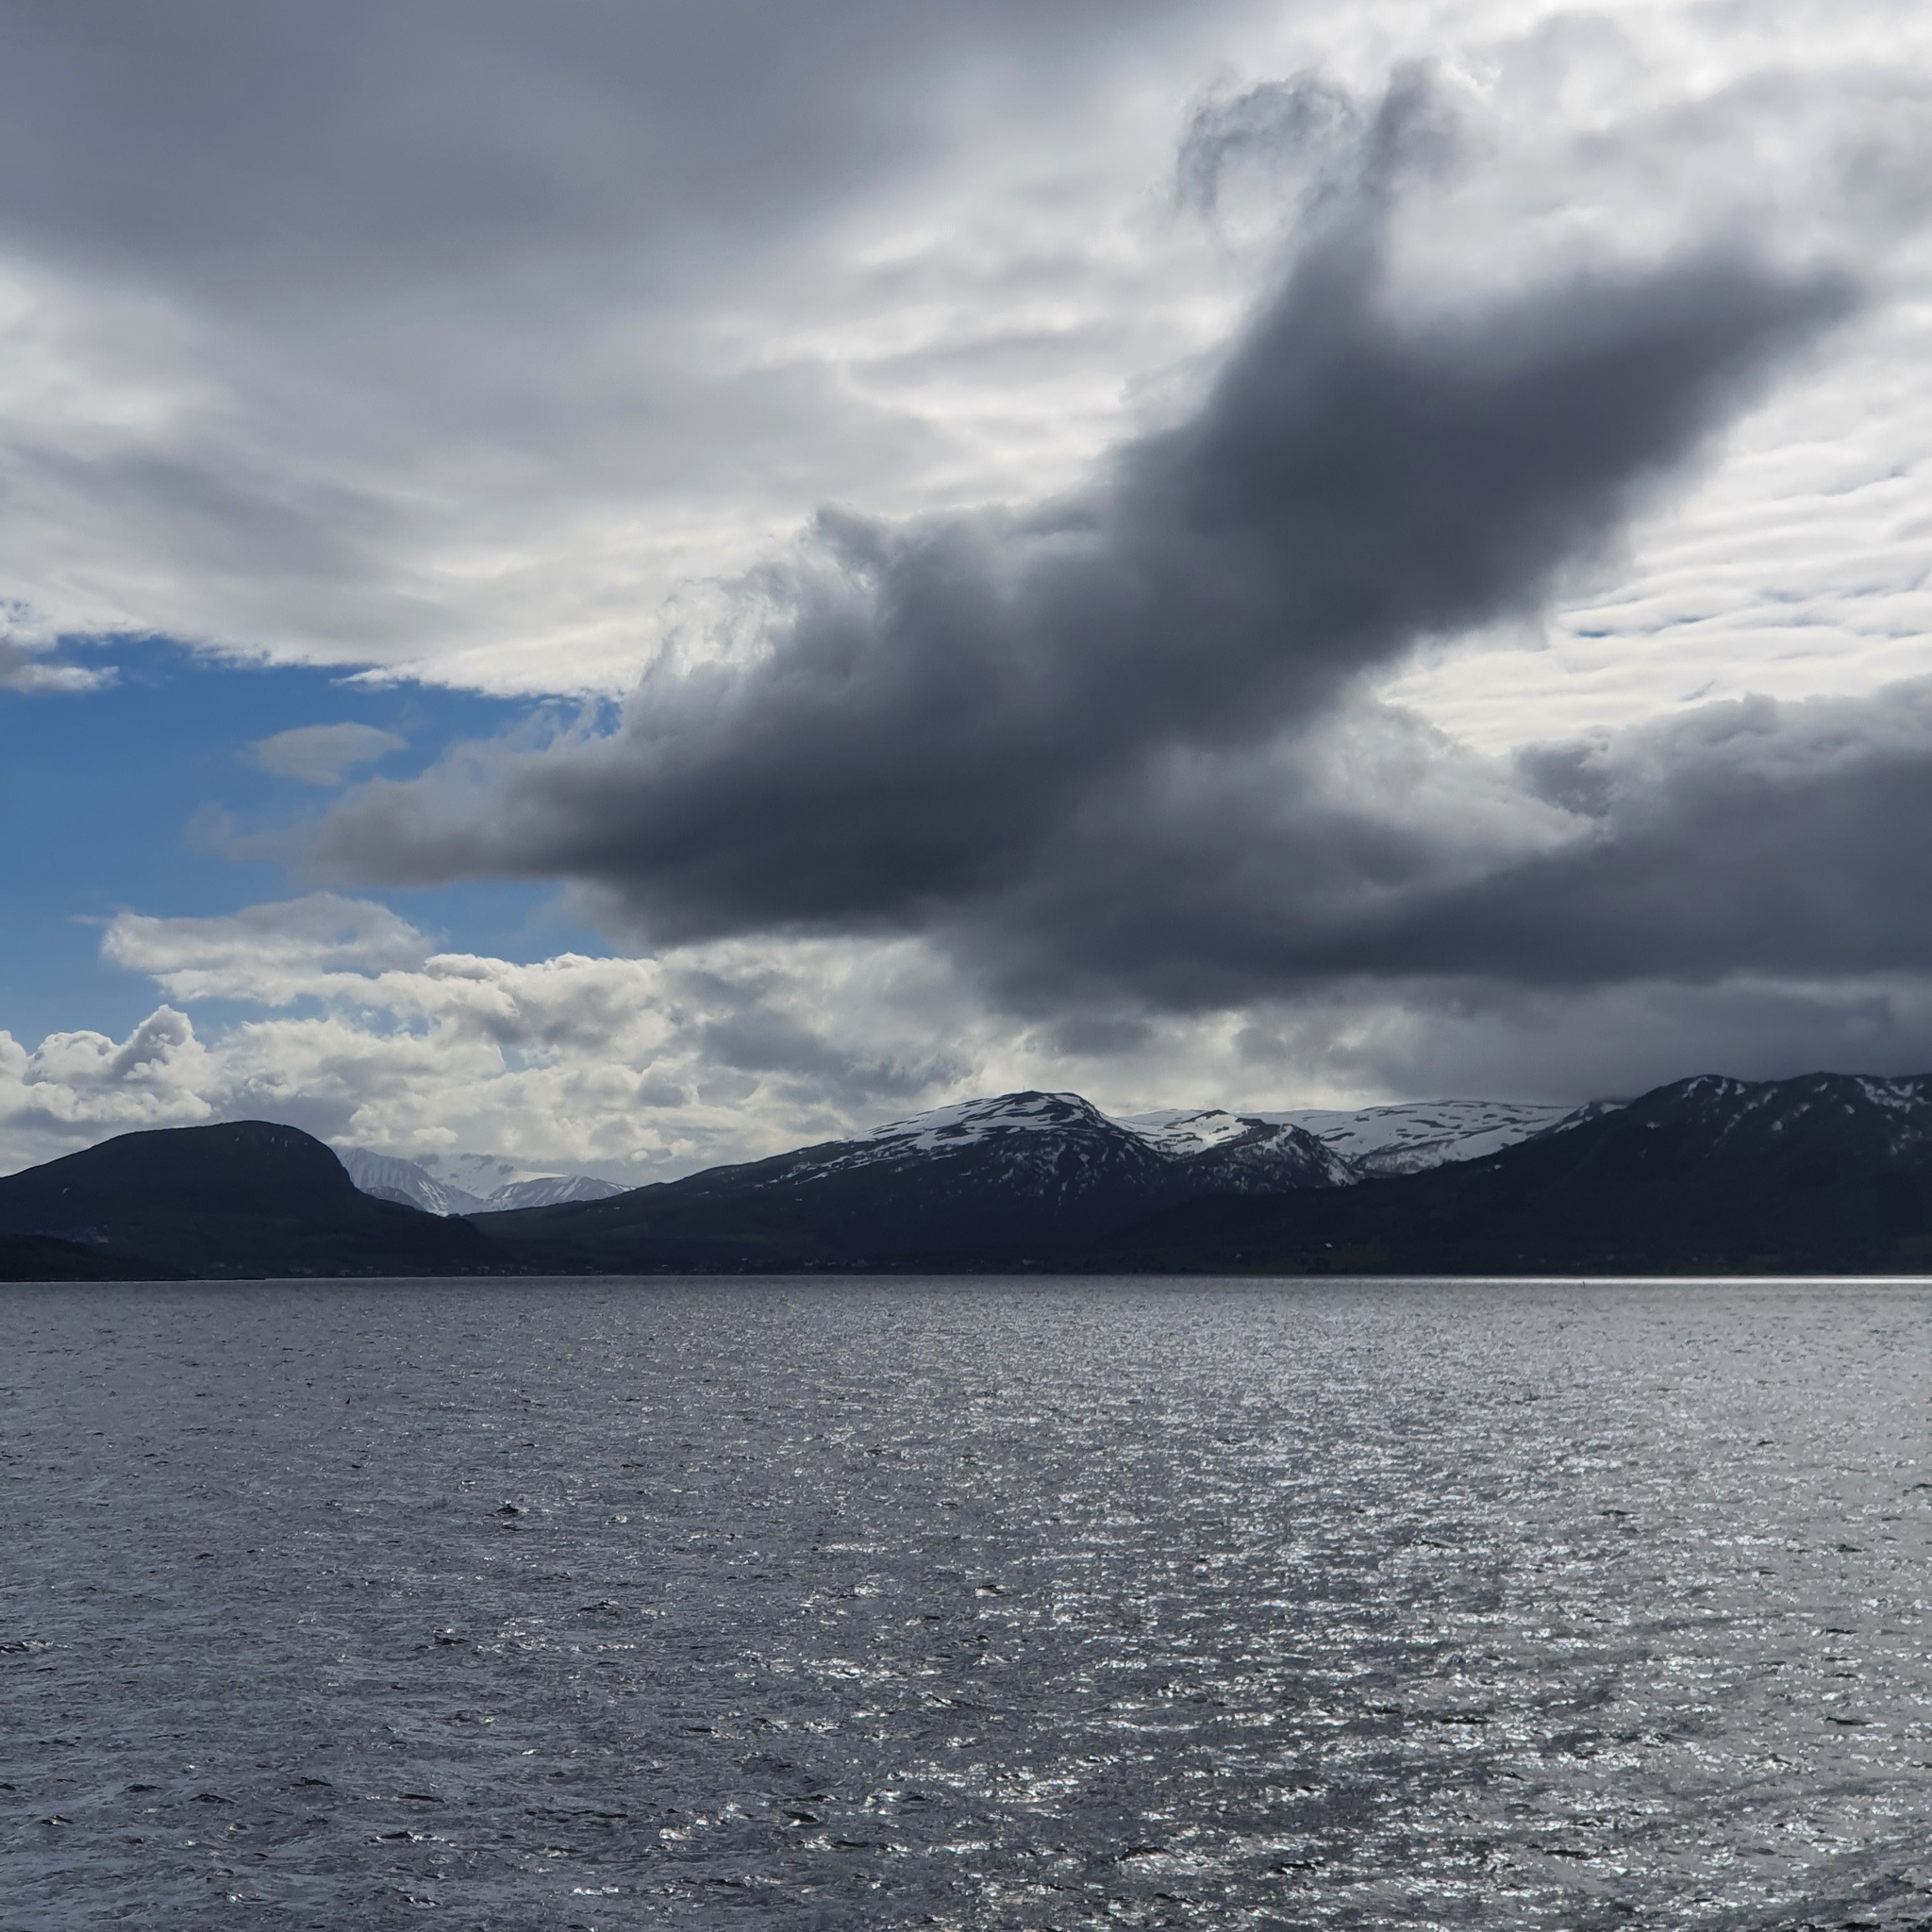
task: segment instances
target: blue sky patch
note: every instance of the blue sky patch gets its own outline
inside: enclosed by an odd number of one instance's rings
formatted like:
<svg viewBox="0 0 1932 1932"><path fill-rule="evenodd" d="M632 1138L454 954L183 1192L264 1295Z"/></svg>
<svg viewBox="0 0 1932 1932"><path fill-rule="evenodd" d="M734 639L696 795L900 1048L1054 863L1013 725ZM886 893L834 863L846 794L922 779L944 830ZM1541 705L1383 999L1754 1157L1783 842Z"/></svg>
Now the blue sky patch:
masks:
<svg viewBox="0 0 1932 1932"><path fill-rule="evenodd" d="M491 737L532 714L535 704L416 685L367 686L328 669L238 665L196 654L162 640L133 640L88 655L116 666L114 681L86 693L0 694L0 814L10 835L0 842L0 981L7 992L0 1026L29 1046L50 1031L85 1027L120 1033L154 1008L153 987L99 958L101 924L122 909L175 917L217 915L305 890L281 865L227 858L194 833L196 818L213 809L249 824L291 823L316 810L329 791L260 767L249 747L284 730L347 723L395 735L406 746L358 771L407 776L426 767L456 739ZM456 949L533 959L567 950L605 954L605 942L560 913L554 883L475 882L432 890L372 893Z"/></svg>

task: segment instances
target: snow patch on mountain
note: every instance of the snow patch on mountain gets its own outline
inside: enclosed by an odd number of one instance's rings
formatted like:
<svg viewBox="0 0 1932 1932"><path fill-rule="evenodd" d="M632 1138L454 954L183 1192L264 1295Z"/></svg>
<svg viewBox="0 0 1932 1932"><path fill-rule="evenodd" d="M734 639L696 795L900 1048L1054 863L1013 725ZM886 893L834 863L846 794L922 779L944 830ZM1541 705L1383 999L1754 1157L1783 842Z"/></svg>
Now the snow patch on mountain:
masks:
<svg viewBox="0 0 1932 1932"><path fill-rule="evenodd" d="M1116 1118L1116 1124L1128 1129L1160 1153L1183 1158L1227 1144L1253 1131L1257 1122L1265 1119L1269 1124L1279 1124L1272 1117L1238 1115L1219 1108L1195 1109L1167 1108Z"/></svg>
<svg viewBox="0 0 1932 1932"><path fill-rule="evenodd" d="M1414 1172L1449 1161L1474 1158L1581 1122L1605 1109L1601 1102L1583 1108L1546 1104L1454 1100L1385 1105L1358 1109L1303 1109L1237 1113L1222 1109L1160 1109L1124 1117L1119 1122L1161 1152L1182 1158L1238 1143L1262 1127L1299 1128L1322 1141L1344 1169L1341 1181Z"/></svg>
<svg viewBox="0 0 1932 1932"><path fill-rule="evenodd" d="M1697 1121L1710 1129L1717 1148L1747 1143L1759 1129L1773 1135L1810 1131L1823 1112L1835 1116L1848 1127L1868 1118L1878 1127L1887 1158L1896 1158L1932 1139L1932 1076L1886 1077L1820 1074L1780 1081L1749 1083L1720 1075L1697 1075L1645 1096L1646 1114L1667 1104L1672 1117ZM1644 1124L1656 1129L1660 1119L1645 1119Z"/></svg>
<svg viewBox="0 0 1932 1932"><path fill-rule="evenodd" d="M608 1199L627 1191L602 1178L581 1174L560 1175L535 1175L507 1183L488 1197L492 1211Z"/></svg>
<svg viewBox="0 0 1932 1932"><path fill-rule="evenodd" d="M893 1152L935 1152L960 1149L995 1136L1015 1133L1064 1132L1070 1126L1107 1125L1107 1118L1078 1094L1028 1092L954 1103L884 1124L855 1137L849 1144L858 1147L890 1142Z"/></svg>
<svg viewBox="0 0 1932 1932"><path fill-rule="evenodd" d="M1078 1094L1031 1092L962 1101L886 1124L827 1150L824 1172L915 1155L960 1153L993 1141L1017 1165L1078 1158L1080 1147L1123 1132L1164 1160L1188 1161L1218 1157L1245 1171L1280 1163L1288 1185L1342 1185L1366 1177L1414 1172L1448 1161L1474 1158L1593 1117L1608 1105L1595 1102L1583 1108L1549 1104L1459 1100L1391 1104L1358 1109L1234 1110L1171 1108L1109 1118ZM1323 1157L1289 1137L1299 1131L1322 1144Z"/></svg>
<svg viewBox="0 0 1932 1932"><path fill-rule="evenodd" d="M1117 1168L1123 1157L1145 1161L1147 1152L1078 1094L1027 1092L958 1102L880 1125L850 1140L803 1151L771 1184L778 1187L930 1158L950 1166L965 1158L980 1169L1005 1173L1023 1193L1077 1191L1092 1184L1101 1171Z"/></svg>
<svg viewBox="0 0 1932 1932"><path fill-rule="evenodd" d="M1407 1174L1451 1162L1477 1158L1546 1134L1557 1132L1610 1110L1614 1103L1593 1102L1580 1108L1553 1104L1458 1100L1387 1104L1359 1109L1301 1109L1260 1115L1265 1120L1304 1127L1344 1158L1361 1178Z"/></svg>

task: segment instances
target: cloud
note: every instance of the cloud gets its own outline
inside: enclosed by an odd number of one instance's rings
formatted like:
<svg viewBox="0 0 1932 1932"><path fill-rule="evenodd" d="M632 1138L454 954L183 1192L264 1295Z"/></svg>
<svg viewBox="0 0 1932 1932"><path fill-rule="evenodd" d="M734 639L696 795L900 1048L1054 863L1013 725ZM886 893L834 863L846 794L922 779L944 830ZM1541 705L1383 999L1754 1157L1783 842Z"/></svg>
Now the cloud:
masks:
<svg viewBox="0 0 1932 1932"><path fill-rule="evenodd" d="M249 748L253 761L263 769L318 786L331 787L341 784L350 771L406 747L408 740L396 734L359 723L298 726L255 741Z"/></svg>
<svg viewBox="0 0 1932 1932"><path fill-rule="evenodd" d="M413 885L483 873L571 877L595 889L653 943L753 934L924 931L1039 986L1091 974L1184 1005L1254 995L1312 972L1406 971L1388 910L1496 868L1493 820L1510 821L1507 850L1561 840L1558 808L1490 775L1447 788L1424 757L1416 775L1450 808L1419 824L1336 801L1316 781L1344 701L1427 640L1535 614L1569 571L1603 557L1626 519L1856 299L1842 275L1785 270L1729 244L1572 275L1445 309L1399 301L1388 275L1388 225L1436 163L1444 141L1440 97L1413 75L1365 114L1288 275L1242 329L1191 415L1122 447L1087 488L1030 509L948 514L896 524L826 512L805 554L757 577L755 645L734 659L661 662L636 691L614 735L569 734L540 749L479 748L420 781L365 785L305 837L309 862L342 880Z"/></svg>
<svg viewBox="0 0 1932 1932"><path fill-rule="evenodd" d="M1388 1000L1427 1011L1477 987L1489 1002L1619 986L1713 986L1738 978L1804 982L1923 973L1932 961L1931 882L1917 830L1932 807L1932 681L1917 680L1865 698L1723 701L1662 720L1494 758L1475 755L1392 710L1366 704L1307 738L1238 759L1174 759L1164 791L1105 822L1074 829L1040 872L953 930L956 946L1011 1004L1032 1012L1108 995L1192 1010L1314 993L1329 983L1383 984Z"/></svg>
<svg viewBox="0 0 1932 1932"><path fill-rule="evenodd" d="M641 9L566 0L537 27L498 4L251 14L198 6L158 39L138 5L39 15L0 75L0 153L20 186L0 216L0 476L13 534L0 579L26 638L156 630L234 652L534 691L637 688L615 732L591 722L457 749L420 781L361 785L305 854L342 890L501 874L569 879L635 960L458 955L367 899L324 894L213 922L124 917L107 949L168 1000L138 1040L75 1033L0 1054L0 1117L37 1149L175 1108L268 1112L404 1152L460 1144L638 1176L766 1150L967 1090L1066 1084L1118 1107L1182 1099L1280 1105L1457 1088L1574 1097L1718 1059L1740 1072L1929 1060L1919 870L1931 410L1924 374L1932 20L1890 4L1770 8L1748 39L1722 10L1365 7L1129 6ZM0 649L0 685L74 688L85 675L28 641Z"/></svg>
<svg viewBox="0 0 1932 1932"><path fill-rule="evenodd" d="M946 495L974 468L1054 451L1066 428L1041 397L1095 414L1093 351L1122 360L1104 290L1079 286L1121 221L1119 186L1091 178L1123 164L1131 209L1149 112L1164 136L1170 107L1141 84L1245 6L1128 0L908 10L887 0L827 0L808 12L770 0L671 8L557 0L540 24L513 5L346 0L324 17L194 6L161 35L139 0L100 0L25 27L0 77L0 165L16 187L0 214L0 470L16 535L0 585L58 627L157 633L276 659L380 665L503 691L619 689L658 633L666 592L754 556L818 492ZM952 353L1032 340L1049 365L1025 403ZM930 352L949 368L934 384L916 366Z"/></svg>
<svg viewBox="0 0 1932 1932"><path fill-rule="evenodd" d="M495 1153L532 1167L646 1179L824 1138L952 1090L975 1067L971 1055L937 1044L933 1021L948 1011L969 1032L974 1021L941 966L913 950L805 946L781 955L724 943L655 960L562 955L527 963L447 950L380 905L322 894L208 919L119 915L103 937L107 960L153 979L169 1003L120 1042L96 1033L56 1034L31 1051L0 1034L0 1161L39 1159L129 1127L252 1116L285 1121L329 1139L409 1155L456 1150ZM214 1031L199 1036L180 1009L216 1001L227 1009Z"/></svg>
<svg viewBox="0 0 1932 1932"><path fill-rule="evenodd" d="M1553 1099L1627 1092L1702 1068L1769 1076L1830 1066L1899 1073L1932 1068L1932 977L1923 973L1730 975L1700 986L1648 980L1606 987L1528 986L1478 976L1332 977L1223 1010L1162 1011L1114 984L1033 1018L1017 1018L926 941L712 943L642 959L563 956L528 962L446 952L376 905L324 898L257 907L226 919L121 918L108 933L108 959L153 977L168 1001L119 1041L94 1031L54 1034L32 1049L0 1032L0 1171L42 1160L117 1132L231 1118L280 1119L334 1141L414 1157L462 1151L494 1154L526 1167L645 1181L820 1141L954 1098L1026 1088L1082 1091L1117 1113L1168 1103L1274 1108L1469 1091ZM222 1008L197 1030L182 1008L210 1001Z"/></svg>
<svg viewBox="0 0 1932 1932"><path fill-rule="evenodd" d="M1354 1106L1366 1099L1488 1094L1556 1101L1627 1097L1699 1071L1773 1079L1823 1069L1907 1074L1932 1067L1932 975L1914 973L1813 976L1739 974L1703 984L1643 979L1605 986L1533 988L1474 977L1322 981L1291 999L1253 1004L1230 1035L1224 1054L1206 1058L1200 1090L1176 1083L1170 1091L1209 1091L1219 1081L1250 1096L1272 1091L1288 1097L1271 1105L1329 1104L1304 1097L1334 1091Z"/></svg>
<svg viewBox="0 0 1932 1932"><path fill-rule="evenodd" d="M112 670L47 661L48 645L0 636L0 691L28 695L78 692L99 688L112 680Z"/></svg>
<svg viewBox="0 0 1932 1932"><path fill-rule="evenodd" d="M215 1108L199 1091L210 1077L206 1057L186 1015L163 1006L142 1022L121 1042L92 1030L50 1034L31 1053L6 1032L0 1032L0 1161L10 1167L48 1158L119 1132L193 1124L209 1118Z"/></svg>
<svg viewBox="0 0 1932 1932"><path fill-rule="evenodd" d="M1389 941L1411 965L1499 973L1531 983L1597 984L1641 975L1700 981L1741 969L1812 975L1919 971L1932 963L1932 866L1921 831L1932 811L1932 680L1920 679L1859 700L1824 697L1782 705L1764 697L1703 706L1682 717L1523 753L1520 762L1531 788L1591 822L1586 834L1461 890L1411 906Z"/></svg>
<svg viewBox="0 0 1932 1932"><path fill-rule="evenodd" d="M115 916L103 938L102 956L111 963L152 976L186 1002L234 997L275 1006L364 984L367 975L420 970L435 949L427 938L392 910L370 901L318 893L296 901L254 907L219 918L158 918L126 912Z"/></svg>

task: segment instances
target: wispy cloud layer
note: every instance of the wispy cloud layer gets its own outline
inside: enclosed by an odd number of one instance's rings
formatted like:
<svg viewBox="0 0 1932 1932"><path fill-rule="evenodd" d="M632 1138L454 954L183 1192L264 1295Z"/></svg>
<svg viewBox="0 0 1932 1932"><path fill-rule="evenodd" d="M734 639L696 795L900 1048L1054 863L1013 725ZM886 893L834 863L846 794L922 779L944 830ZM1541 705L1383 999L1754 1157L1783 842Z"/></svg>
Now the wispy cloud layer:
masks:
<svg viewBox="0 0 1932 1932"><path fill-rule="evenodd" d="M324 787L339 785L349 773L407 746L407 740L396 733L357 723L296 726L255 742L249 749L254 762L267 771Z"/></svg>

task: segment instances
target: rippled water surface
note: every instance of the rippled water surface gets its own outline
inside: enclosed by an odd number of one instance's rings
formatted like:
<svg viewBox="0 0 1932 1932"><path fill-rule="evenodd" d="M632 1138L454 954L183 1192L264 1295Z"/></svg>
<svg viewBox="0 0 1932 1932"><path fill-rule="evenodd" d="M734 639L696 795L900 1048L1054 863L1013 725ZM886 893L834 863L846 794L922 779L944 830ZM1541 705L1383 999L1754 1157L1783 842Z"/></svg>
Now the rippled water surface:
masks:
<svg viewBox="0 0 1932 1932"><path fill-rule="evenodd" d="M1932 1926L1932 1457L1926 1450L1930 1291L1920 1286L824 1282L25 1288L0 1291L0 1431L7 1505L0 1595L0 1924L280 1927L1478 1927Z"/></svg>

